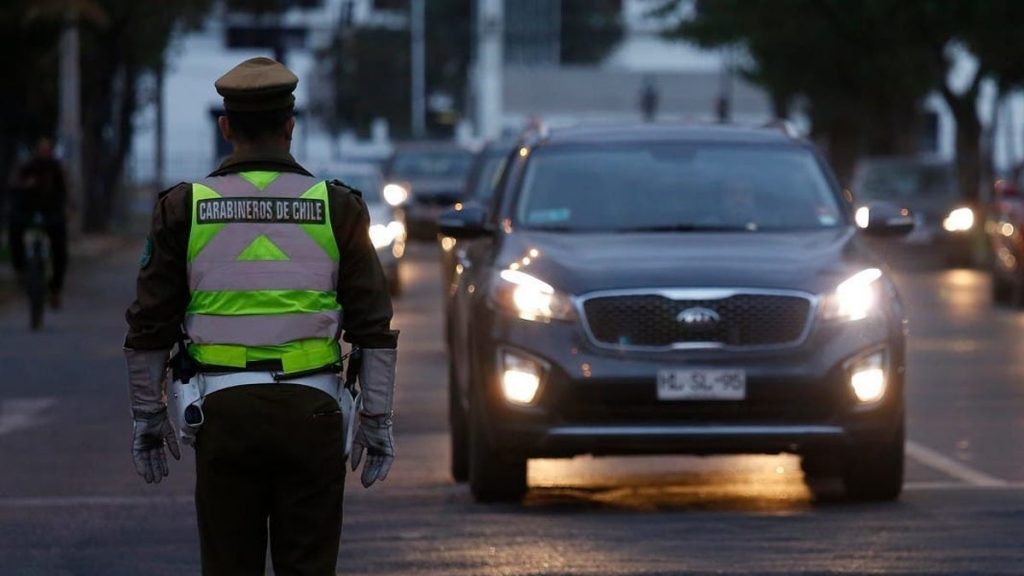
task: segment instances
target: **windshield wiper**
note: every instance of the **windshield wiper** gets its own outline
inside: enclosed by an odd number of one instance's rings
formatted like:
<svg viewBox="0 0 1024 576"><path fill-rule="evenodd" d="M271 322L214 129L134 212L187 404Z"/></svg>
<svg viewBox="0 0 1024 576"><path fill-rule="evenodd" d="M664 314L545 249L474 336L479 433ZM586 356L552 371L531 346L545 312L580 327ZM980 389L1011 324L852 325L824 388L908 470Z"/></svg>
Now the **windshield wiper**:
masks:
<svg viewBox="0 0 1024 576"><path fill-rule="evenodd" d="M616 232L624 233L641 232L751 232L757 230L757 226L753 224L742 226L737 225L697 224L675 224L671 225L662 225L644 226L616 229Z"/></svg>

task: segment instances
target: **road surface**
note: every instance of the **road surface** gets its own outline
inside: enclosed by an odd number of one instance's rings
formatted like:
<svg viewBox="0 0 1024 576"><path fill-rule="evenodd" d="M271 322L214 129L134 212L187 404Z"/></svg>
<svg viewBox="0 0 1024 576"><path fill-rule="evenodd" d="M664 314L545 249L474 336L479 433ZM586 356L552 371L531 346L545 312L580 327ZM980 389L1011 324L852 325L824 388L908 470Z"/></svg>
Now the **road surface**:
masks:
<svg viewBox="0 0 1024 576"><path fill-rule="evenodd" d="M986 275L966 270L906 272L898 278L911 310L907 484L903 498L894 504L853 504L813 498L804 485L796 458L789 456L579 459L530 462L531 491L523 505L476 505L465 488L447 477L446 368L436 256L430 247L416 246L403 272L407 288L397 306L396 326L402 330L396 424L399 457L388 481L367 491L349 476L340 574L718 574L722 573L807 574L833 573L1024 574L1024 313L991 308ZM180 575L200 572L192 496L193 460L188 453L160 486L146 486L135 474L129 457L130 429L122 355L123 311L131 299L137 253L122 251L72 269L65 310L52 317L43 333L29 333L23 303L13 300L0 309L0 575Z"/></svg>

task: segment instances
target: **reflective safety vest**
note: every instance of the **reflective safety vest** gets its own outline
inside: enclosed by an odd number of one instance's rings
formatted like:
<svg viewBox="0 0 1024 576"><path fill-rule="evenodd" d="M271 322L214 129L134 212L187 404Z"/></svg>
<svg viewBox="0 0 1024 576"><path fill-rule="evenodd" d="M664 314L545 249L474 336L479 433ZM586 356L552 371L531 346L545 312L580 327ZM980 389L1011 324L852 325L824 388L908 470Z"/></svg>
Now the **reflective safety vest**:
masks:
<svg viewBox="0 0 1024 576"><path fill-rule="evenodd" d="M188 247L188 278L191 298L184 321L192 355L202 364L244 368L251 362L280 360L284 374L314 370L340 361L338 340L342 312L336 298L339 253L331 225L326 182L294 173L254 171L214 177L192 185L192 216Z"/></svg>

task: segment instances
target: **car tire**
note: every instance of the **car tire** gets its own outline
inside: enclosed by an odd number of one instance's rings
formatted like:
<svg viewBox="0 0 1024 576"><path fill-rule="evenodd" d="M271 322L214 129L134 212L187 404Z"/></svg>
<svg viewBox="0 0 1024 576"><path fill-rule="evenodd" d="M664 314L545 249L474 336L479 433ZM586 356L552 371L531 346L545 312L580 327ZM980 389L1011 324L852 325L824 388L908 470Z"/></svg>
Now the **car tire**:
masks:
<svg viewBox="0 0 1024 576"><path fill-rule="evenodd" d="M475 500L482 503L520 501L527 491L527 459L505 453L494 448L487 435L482 418L472 412L469 416L469 481L471 492Z"/></svg>
<svg viewBox="0 0 1024 576"><path fill-rule="evenodd" d="M387 282L389 294L393 297L399 297L402 293L402 287L401 276L398 268L396 268L393 274L389 275L387 279Z"/></svg>
<svg viewBox="0 0 1024 576"><path fill-rule="evenodd" d="M900 429L890 441L880 444L874 444L851 447L843 463L842 477L847 497L852 500L865 501L891 501L897 499L902 491L904 474L905 433L901 423Z"/></svg>
<svg viewBox="0 0 1024 576"><path fill-rule="evenodd" d="M991 297L993 304L1000 305L1010 305L1013 303L1015 286L1010 282L1001 277L996 273L991 274Z"/></svg>
<svg viewBox="0 0 1024 576"><path fill-rule="evenodd" d="M454 372L454 365L450 361L449 370L449 416L451 461L450 470L453 480L458 483L463 483L469 480L469 445L467 419L458 396L458 390Z"/></svg>

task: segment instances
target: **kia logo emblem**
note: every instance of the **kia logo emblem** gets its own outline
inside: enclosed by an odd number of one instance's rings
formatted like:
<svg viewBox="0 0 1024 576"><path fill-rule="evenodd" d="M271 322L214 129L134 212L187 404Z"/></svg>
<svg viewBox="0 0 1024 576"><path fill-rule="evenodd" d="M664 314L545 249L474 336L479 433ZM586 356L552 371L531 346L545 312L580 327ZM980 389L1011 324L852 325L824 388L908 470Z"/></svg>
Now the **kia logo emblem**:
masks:
<svg viewBox="0 0 1024 576"><path fill-rule="evenodd" d="M694 327L709 327L717 324L720 320L719 314L715 311L708 308L698 307L682 310L676 317L677 322Z"/></svg>

